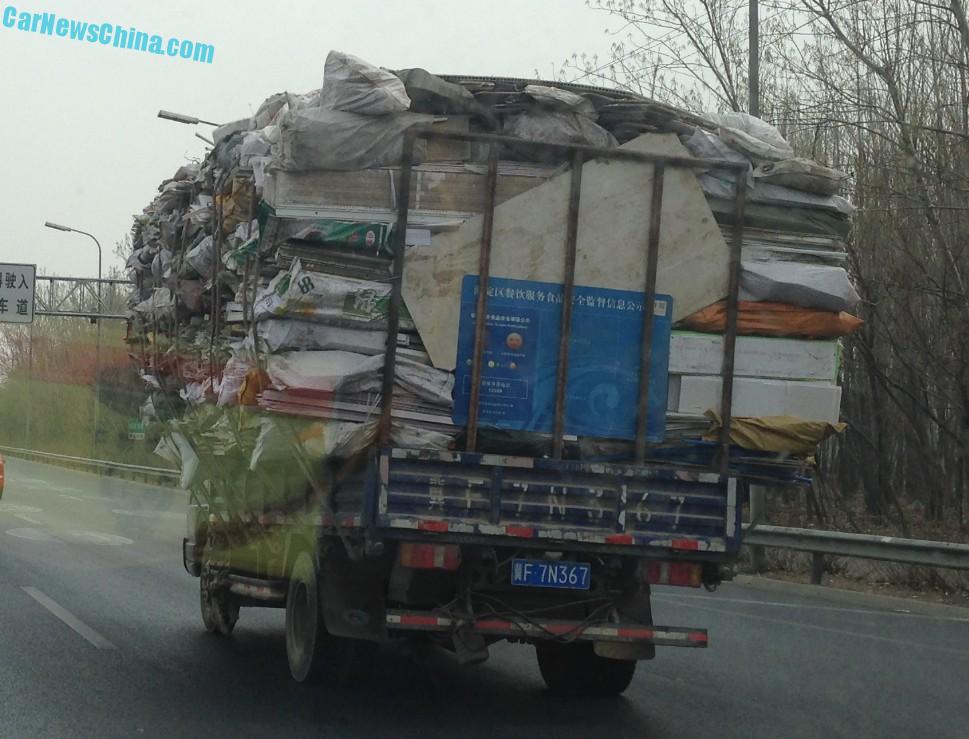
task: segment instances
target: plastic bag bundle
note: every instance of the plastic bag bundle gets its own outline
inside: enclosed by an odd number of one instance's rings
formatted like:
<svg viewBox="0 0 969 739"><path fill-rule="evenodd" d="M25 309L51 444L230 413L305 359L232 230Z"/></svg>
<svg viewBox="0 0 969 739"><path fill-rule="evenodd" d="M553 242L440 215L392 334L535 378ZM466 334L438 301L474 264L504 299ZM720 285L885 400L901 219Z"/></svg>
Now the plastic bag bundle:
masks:
<svg viewBox="0 0 969 739"><path fill-rule="evenodd" d="M353 55L333 50L328 54L324 67L324 80L320 97L320 106L333 110L377 116L408 111L411 102L406 92L403 82L391 72L381 69Z"/></svg>

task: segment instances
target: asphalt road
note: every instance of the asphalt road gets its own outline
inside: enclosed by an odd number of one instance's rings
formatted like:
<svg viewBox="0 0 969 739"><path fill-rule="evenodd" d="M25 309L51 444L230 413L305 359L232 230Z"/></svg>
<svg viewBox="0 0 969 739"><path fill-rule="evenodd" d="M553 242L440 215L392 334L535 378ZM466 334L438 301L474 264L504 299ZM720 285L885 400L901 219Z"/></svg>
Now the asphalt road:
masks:
<svg viewBox="0 0 969 739"><path fill-rule="evenodd" d="M641 663L632 687L618 700L561 701L546 694L530 647L496 646L485 666L464 669L445 653L376 654L353 686L331 691L302 687L290 681L285 660L282 611L245 609L230 640L204 634L199 616L197 582L181 568L179 547L184 524L185 494L8 458L5 490L0 512L0 737L275 737L515 737L519 736L676 738L693 737L969 737L969 611L762 581L727 584L714 594L666 588L654 599L657 623L708 627L712 645L706 650L664 649L654 662Z"/></svg>

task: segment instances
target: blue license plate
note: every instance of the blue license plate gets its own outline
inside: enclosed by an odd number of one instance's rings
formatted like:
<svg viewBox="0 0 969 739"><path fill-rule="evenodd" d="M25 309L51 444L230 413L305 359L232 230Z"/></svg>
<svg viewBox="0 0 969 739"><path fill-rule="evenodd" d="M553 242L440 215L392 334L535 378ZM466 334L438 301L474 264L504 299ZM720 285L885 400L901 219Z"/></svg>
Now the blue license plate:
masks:
<svg viewBox="0 0 969 739"><path fill-rule="evenodd" d="M519 586L586 590L590 588L591 565L584 563L527 559L517 559L512 560L511 584Z"/></svg>

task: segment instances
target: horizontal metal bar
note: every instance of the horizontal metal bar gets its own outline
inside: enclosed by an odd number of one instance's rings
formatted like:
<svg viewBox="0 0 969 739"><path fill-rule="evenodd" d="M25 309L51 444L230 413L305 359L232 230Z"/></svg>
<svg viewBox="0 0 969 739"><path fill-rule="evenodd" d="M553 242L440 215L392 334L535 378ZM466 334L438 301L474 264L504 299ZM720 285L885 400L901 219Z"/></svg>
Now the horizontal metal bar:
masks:
<svg viewBox="0 0 969 739"><path fill-rule="evenodd" d="M121 320L125 321L129 320L129 316L117 314L109 314L69 311L57 311L35 310L34 316L55 317L84 318L89 319Z"/></svg>
<svg viewBox="0 0 969 739"><path fill-rule="evenodd" d="M465 628L474 633L501 636L513 639L547 640L556 639L567 642L578 640L633 643L637 642L665 646L702 648L708 645L708 635L705 629L645 625L636 623L624 623L604 622L598 623L553 619L525 619L513 616L483 616L467 619L455 618L433 612L419 611L388 610L385 615L386 626L390 629L441 632L450 632Z"/></svg>
<svg viewBox="0 0 969 739"><path fill-rule="evenodd" d="M51 282L70 281L83 283L121 284L134 286L136 283L132 280L120 278L105 278L83 277L58 276L42 275L38 275L34 278L38 281L46 281Z"/></svg>
<svg viewBox="0 0 969 739"><path fill-rule="evenodd" d="M969 545L965 544L816 530L800 528L745 524L744 543L748 545L781 548L841 556L854 557L916 565L962 569L969 569Z"/></svg>
<svg viewBox="0 0 969 739"><path fill-rule="evenodd" d="M127 464L106 460L98 460L27 449L4 446L0 446L0 452L6 452L12 454L18 454L68 462L106 469L115 469L136 472L174 479L180 478L181 473L176 470Z"/></svg>
<svg viewBox="0 0 969 739"><path fill-rule="evenodd" d="M714 168L745 171L750 164L718 159L708 159L672 156L657 153L637 151L620 148L610 148L562 143L527 141L517 137L494 134L436 130L432 127L419 126L409 129L404 136L414 139L436 139L478 142L512 146L525 144L540 146L544 149L554 149L569 152L581 152L589 158L610 159L649 163L663 162L666 166L693 169L710 169Z"/></svg>

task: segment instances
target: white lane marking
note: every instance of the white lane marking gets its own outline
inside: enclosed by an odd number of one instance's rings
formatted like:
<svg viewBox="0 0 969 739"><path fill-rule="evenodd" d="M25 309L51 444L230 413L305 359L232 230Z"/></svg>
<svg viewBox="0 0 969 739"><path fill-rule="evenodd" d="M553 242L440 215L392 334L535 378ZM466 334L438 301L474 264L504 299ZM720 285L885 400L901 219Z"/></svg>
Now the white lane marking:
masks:
<svg viewBox="0 0 969 739"><path fill-rule="evenodd" d="M63 543L45 530L33 528L15 528L5 531L8 535L33 541L46 542Z"/></svg>
<svg viewBox="0 0 969 739"><path fill-rule="evenodd" d="M185 514L181 513L166 511L135 511L120 509L112 509L111 512L118 515L146 518L167 518L181 520L185 519Z"/></svg>
<svg viewBox="0 0 969 739"><path fill-rule="evenodd" d="M59 497L75 501L81 502L85 502L87 500L84 498L72 495L65 494L61 493Z"/></svg>
<svg viewBox="0 0 969 739"><path fill-rule="evenodd" d="M15 514L20 513L36 513L41 511L43 509L33 506L9 503L0 503L0 513L11 513Z"/></svg>
<svg viewBox="0 0 969 739"><path fill-rule="evenodd" d="M672 603L679 599L687 599L704 600L710 603L721 602L803 610L809 610L824 611L872 616L891 616L954 622L961 623L969 623L969 617L939 616L917 613L902 609L884 610L878 610L792 603L723 597L715 595L709 596L685 594L666 594L658 595L654 594L654 599L665 600Z"/></svg>
<svg viewBox="0 0 969 739"><path fill-rule="evenodd" d="M112 650L116 649L115 645L43 593L35 588L24 585L22 589L37 602L83 638L95 647L104 650Z"/></svg>
<svg viewBox="0 0 969 739"><path fill-rule="evenodd" d="M722 615L735 617L740 620L754 620L782 625L787 625L820 632L881 642L901 646L940 652L969 659L969 651L953 649L936 645L900 639L873 634L811 624L788 619L774 618L714 607L692 605L687 607Z"/></svg>
<svg viewBox="0 0 969 739"><path fill-rule="evenodd" d="M98 545L112 546L127 545L134 544L133 540L123 536L92 531L68 531L65 536L83 543L88 543Z"/></svg>
<svg viewBox="0 0 969 739"><path fill-rule="evenodd" d="M41 525L41 522L33 518L23 514L14 514L16 518L28 523L35 525Z"/></svg>

